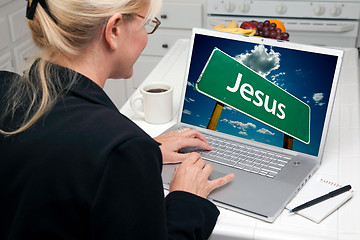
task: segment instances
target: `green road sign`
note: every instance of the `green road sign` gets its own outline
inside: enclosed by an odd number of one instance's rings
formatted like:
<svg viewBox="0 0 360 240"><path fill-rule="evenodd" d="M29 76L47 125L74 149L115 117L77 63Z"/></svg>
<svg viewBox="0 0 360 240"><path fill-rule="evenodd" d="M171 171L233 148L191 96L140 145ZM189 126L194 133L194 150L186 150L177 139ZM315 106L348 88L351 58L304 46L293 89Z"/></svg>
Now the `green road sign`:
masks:
<svg viewBox="0 0 360 240"><path fill-rule="evenodd" d="M310 107L306 104L258 74L246 66L237 61L233 58L215 47L195 86L197 91L207 96L233 108L294 138L309 145L310 139Z"/></svg>

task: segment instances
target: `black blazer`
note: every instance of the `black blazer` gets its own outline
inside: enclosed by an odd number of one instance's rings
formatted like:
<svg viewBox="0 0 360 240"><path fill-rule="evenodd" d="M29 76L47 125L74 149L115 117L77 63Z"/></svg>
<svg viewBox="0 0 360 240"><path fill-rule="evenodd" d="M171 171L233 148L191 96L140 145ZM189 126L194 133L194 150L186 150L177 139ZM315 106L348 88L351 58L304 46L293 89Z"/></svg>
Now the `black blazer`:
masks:
<svg viewBox="0 0 360 240"><path fill-rule="evenodd" d="M50 112L28 130L18 135L7 137L0 134L0 239L175 239L206 239L211 234L219 213L216 207L207 200L185 192L172 192L164 199L164 194L161 176L162 162L161 152L156 142L126 117L120 113L102 89L92 81L84 76L79 76L78 84L65 93L57 102ZM14 75L7 72L0 72L0 109L4 106L1 98L7 90L7 84ZM0 121L0 127L7 129L15 120ZM61 68L65 77L67 69Z"/></svg>

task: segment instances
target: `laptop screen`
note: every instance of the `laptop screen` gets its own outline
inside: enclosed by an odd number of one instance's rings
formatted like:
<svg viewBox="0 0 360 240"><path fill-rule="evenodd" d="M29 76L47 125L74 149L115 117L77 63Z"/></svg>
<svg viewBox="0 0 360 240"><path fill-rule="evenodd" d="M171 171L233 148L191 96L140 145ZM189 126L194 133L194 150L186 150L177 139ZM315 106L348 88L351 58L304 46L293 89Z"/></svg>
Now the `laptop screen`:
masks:
<svg viewBox="0 0 360 240"><path fill-rule="evenodd" d="M335 77L338 61L338 56L322 52L321 53L307 50L302 45L292 48L290 43L282 44L275 41L267 41L261 42L257 37L237 37L232 34L225 33L217 34L206 34L196 33L193 37L185 96L181 118L181 122L202 128L207 128L219 132L278 147L291 149L295 151L314 156L318 156L325 123L330 121L326 120L330 97L334 98L334 91L333 87L337 81ZM284 143L290 141L290 147ZM270 47L269 42L275 44Z"/></svg>

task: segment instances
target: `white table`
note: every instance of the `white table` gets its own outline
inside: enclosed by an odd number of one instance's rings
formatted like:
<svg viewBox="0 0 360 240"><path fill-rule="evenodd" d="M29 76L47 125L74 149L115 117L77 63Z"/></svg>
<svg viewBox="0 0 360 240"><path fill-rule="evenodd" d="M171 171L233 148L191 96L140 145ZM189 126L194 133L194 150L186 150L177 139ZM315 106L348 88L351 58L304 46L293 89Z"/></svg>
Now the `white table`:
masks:
<svg viewBox="0 0 360 240"><path fill-rule="evenodd" d="M322 165L316 173L307 184L311 184L315 180L322 177L334 182L345 184L351 184L354 190L353 198L319 224L297 215L289 214L287 209L272 223L268 223L244 215L220 208L220 216L210 239L219 239L223 240L234 239L272 239L276 240L287 239L295 240L300 239L323 239L330 240L334 239L349 240L360 239L360 111L360 96L358 58L358 49L345 49L345 55L329 131ZM176 122L180 106L180 94L184 77L189 44L189 40L180 39L163 58L143 83L162 81L171 83L174 87L174 118L172 122L166 124L156 125L148 124L140 117L135 115L127 101L120 111L131 119L154 138ZM140 91L138 88L135 94Z"/></svg>

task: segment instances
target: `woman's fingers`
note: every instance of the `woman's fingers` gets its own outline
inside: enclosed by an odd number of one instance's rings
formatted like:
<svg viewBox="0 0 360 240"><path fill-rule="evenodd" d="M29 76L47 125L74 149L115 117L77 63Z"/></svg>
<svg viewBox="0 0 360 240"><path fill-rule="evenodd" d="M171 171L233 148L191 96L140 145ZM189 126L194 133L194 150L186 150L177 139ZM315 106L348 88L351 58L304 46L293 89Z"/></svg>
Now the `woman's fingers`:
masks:
<svg viewBox="0 0 360 240"><path fill-rule="evenodd" d="M209 193L213 190L224 185L228 183L234 178L234 174L229 174L225 176L217 179L211 180L209 180ZM204 174L209 177L211 173L213 170L213 166L210 164L206 164L206 165L204 168Z"/></svg>
<svg viewBox="0 0 360 240"><path fill-rule="evenodd" d="M200 147L207 150L212 150L212 148L208 143L206 139L199 131L195 129L186 128L181 131L182 132L177 132L178 137L179 135L178 142L178 148L180 149L186 147Z"/></svg>
<svg viewBox="0 0 360 240"><path fill-rule="evenodd" d="M206 161L201 158L199 158L194 164L199 167L201 168L199 169L203 169L204 168L206 163L204 162Z"/></svg>
<svg viewBox="0 0 360 240"><path fill-rule="evenodd" d="M207 143L207 141L205 137L197 130L196 129L184 128L182 132L180 132L182 136L190 138L197 138L202 141L206 143Z"/></svg>
<svg viewBox="0 0 360 240"><path fill-rule="evenodd" d="M229 174L225 176L220 178L209 181L209 185L211 190L210 191L210 192L215 189L220 187L228 183L234 178L234 174Z"/></svg>
<svg viewBox="0 0 360 240"><path fill-rule="evenodd" d="M160 148L162 153L163 159L163 163L167 164L168 163L176 163L184 161L190 155L185 155L178 152L181 149L187 147L198 147L202 148L206 150L212 150L212 147L207 143L206 139L199 131L195 129L186 128L182 129L182 128L177 131L173 131L165 133L154 138L157 142L161 143Z"/></svg>
<svg viewBox="0 0 360 240"><path fill-rule="evenodd" d="M197 138L184 138L183 141L179 142L179 147L180 149L186 147L200 147L206 150L212 150L212 148L208 143Z"/></svg>
<svg viewBox="0 0 360 240"><path fill-rule="evenodd" d="M201 156L199 153L195 152L190 152L192 153L187 154L186 162L190 164L196 164L200 158L202 161Z"/></svg>
<svg viewBox="0 0 360 240"><path fill-rule="evenodd" d="M233 173L217 179L213 180L209 180L209 177L213 169L212 165L208 164L203 160L199 154L195 153L191 153L186 160L184 160L174 173L173 179L170 185L170 191L180 190L192 193L205 198L209 195L210 192L219 187L224 185L232 180L234 176Z"/></svg>

